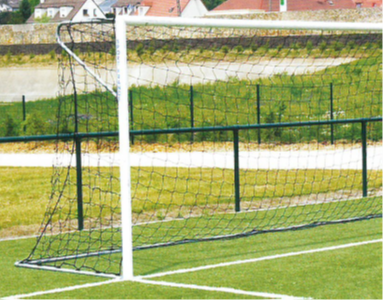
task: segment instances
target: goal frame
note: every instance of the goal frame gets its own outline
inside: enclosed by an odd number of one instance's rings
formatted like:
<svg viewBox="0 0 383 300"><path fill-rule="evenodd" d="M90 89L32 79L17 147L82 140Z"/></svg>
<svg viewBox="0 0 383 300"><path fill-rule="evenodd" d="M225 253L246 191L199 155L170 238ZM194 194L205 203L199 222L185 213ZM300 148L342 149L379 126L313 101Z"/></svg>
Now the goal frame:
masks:
<svg viewBox="0 0 383 300"><path fill-rule="evenodd" d="M125 189L130 183L129 148L129 108L128 89L129 89L127 60L126 54L127 46L126 29L128 25L141 26L163 26L186 27L221 28L248 29L271 29L294 30L317 30L324 31L328 30L347 31L357 30L358 31L382 31L383 24L375 23L322 22L305 22L250 20L207 19L184 18L155 17L118 16L116 19L116 45L117 67L117 92L119 104L120 152L121 158L121 164L120 168L121 176L121 182L126 182L129 178L129 183L121 184L122 244L122 280L130 280L134 278L133 269L132 221L131 206L131 197L130 190Z"/></svg>

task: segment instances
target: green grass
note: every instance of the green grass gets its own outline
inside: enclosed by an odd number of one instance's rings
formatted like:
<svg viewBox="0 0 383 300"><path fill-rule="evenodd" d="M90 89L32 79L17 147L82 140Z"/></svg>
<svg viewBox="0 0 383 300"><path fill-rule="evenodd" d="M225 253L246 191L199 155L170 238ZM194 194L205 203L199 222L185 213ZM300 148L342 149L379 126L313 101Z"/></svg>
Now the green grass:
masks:
<svg viewBox="0 0 383 300"><path fill-rule="evenodd" d="M194 89L194 127L221 126L257 123L257 84L260 84L260 106L261 123L298 122L330 119L330 84L333 84L334 106L334 119L345 119L377 117L382 115L382 92L381 57L380 50L375 50L369 57L362 56L354 61L313 73L297 75L276 74L270 77L256 80L240 80L233 78L226 82L219 81L208 84L195 84ZM190 127L190 87L176 83L163 87L132 87L133 120L132 130ZM57 112L60 105L60 132L74 132L73 105L71 95L58 99L43 99L39 101L27 103L27 112L30 116L26 123L27 134L57 133ZM79 125L80 131L117 131L117 104L114 98L107 93L97 91L78 95L80 121ZM330 138L329 126L315 127L307 128L268 129L261 132L262 140L286 143L296 142L317 141L328 142ZM4 116L5 120L0 128L0 136L23 135L21 103L2 103L0 107L0 116ZM360 140L359 124L335 125L335 140ZM147 142L163 142L172 143L190 141L190 133L177 135L151 135L135 138ZM230 132L208 132L195 134L195 141L217 140L222 141L231 141L232 137ZM380 140L382 133L381 124L369 124L369 139ZM241 141L257 141L258 131L241 132ZM5 119L8 114L12 120Z"/></svg>
<svg viewBox="0 0 383 300"><path fill-rule="evenodd" d="M174 218L202 214L201 209L191 213L190 208L203 207L206 214L234 210L234 171L228 169L144 168L132 168L132 180L137 183L132 191L133 203L133 213L142 221L156 221L168 217ZM316 203L318 195L327 200L357 198L361 196L362 171L346 170L241 170L241 185L242 209L254 209L260 206L274 207L294 203ZM34 232L41 221L47 206L52 191L51 182L53 172L52 168L34 168L0 167L0 191L2 195L0 203L3 208L0 212L0 233L10 232L24 234ZM119 201L119 169L91 168L84 170L84 201L88 217L96 217L99 213L99 205L110 208L104 209L102 215L107 216L112 213L109 209L118 211ZM76 179L75 171L73 168L63 195L66 199L61 205L61 213L75 219ZM369 171L369 188L372 193L382 186L382 171ZM65 168L56 170L53 181L58 183L53 187L53 192L57 192L62 188L63 180L67 173ZM56 193L50 206L53 207L58 197ZM100 177L101 171L104 175Z"/></svg>
<svg viewBox="0 0 383 300"><path fill-rule="evenodd" d="M221 286L259 292L280 293L289 295L327 299L341 298L346 299L378 299L382 298L381 258L382 254L381 245L376 244L326 252L222 268L212 270L158 278L162 280L211 286ZM382 227L381 218L351 223L325 226L304 230L267 234L231 240L189 244L134 252L134 263L135 275L144 275L200 266L320 248L357 242L378 239L382 236ZM26 257L34 244L34 240L19 240L15 241L0 242L0 262L4 276L0 288L0 297L23 293L28 293L98 281L103 279L93 277L17 268L13 266L14 262ZM51 294L37 297L47 299L76 299L167 298L243 298L239 295L184 289L162 287L126 282L68 292Z"/></svg>

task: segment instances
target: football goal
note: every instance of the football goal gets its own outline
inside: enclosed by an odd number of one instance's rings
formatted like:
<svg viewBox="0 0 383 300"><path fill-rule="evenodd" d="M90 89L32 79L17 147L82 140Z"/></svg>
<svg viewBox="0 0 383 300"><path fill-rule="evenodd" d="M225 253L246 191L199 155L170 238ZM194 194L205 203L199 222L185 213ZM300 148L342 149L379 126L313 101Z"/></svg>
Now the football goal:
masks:
<svg viewBox="0 0 383 300"><path fill-rule="evenodd" d="M183 244L234 238L381 217L382 159L382 24L376 24L134 17L119 17L115 20L59 24L56 37L62 49L58 72L61 91L57 98L56 157L53 165L52 190L36 243L29 256L16 264L25 267L129 279L133 277L133 251Z"/></svg>

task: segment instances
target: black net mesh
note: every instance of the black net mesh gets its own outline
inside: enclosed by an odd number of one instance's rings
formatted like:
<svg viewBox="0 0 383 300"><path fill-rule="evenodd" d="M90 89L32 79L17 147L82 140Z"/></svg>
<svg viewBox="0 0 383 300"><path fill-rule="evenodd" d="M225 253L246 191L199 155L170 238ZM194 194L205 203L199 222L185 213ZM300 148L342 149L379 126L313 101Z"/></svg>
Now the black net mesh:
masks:
<svg viewBox="0 0 383 300"><path fill-rule="evenodd" d="M259 233L376 217L381 216L382 158L382 114L381 33L296 30L239 30L219 28L128 26L129 104L131 131L131 154L133 233L134 248L138 249L196 241L243 236ZM83 63L79 62L64 50L60 58L59 73L62 92L58 99L57 134L73 133L73 138L57 139L57 155L52 182L52 193L36 246L24 263L120 275L121 255L121 226L118 130L116 87L115 30L111 22L61 26L59 33L64 43ZM368 155L363 159L363 143Z"/></svg>

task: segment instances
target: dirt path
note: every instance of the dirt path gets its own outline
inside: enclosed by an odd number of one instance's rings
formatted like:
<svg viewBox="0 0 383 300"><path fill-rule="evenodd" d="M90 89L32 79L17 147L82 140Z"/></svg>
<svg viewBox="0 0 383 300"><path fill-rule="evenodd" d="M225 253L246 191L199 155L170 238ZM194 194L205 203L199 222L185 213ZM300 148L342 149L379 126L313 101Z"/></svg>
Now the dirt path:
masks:
<svg viewBox="0 0 383 300"><path fill-rule="evenodd" d="M189 84L206 83L218 81L226 81L232 77L240 79L250 79L252 80L263 77L269 77L278 74L296 75L316 72L329 67L333 67L341 64L351 62L353 58L329 58L325 59L301 58L283 58L285 59L262 60L230 63L226 62L197 62L190 64L177 63L157 65L133 65L129 70L129 80L130 84L139 85L167 85L177 81L182 84ZM27 101L56 97L59 91L58 68L51 66L52 67L30 68L0 68L0 102L20 101L22 95L26 95ZM97 87L89 75L86 81L86 86L84 83L84 70L78 67L76 70L77 84L79 90L91 91ZM99 69L97 74L112 86L115 81L115 73L106 71ZM68 86L65 94L72 94L72 89Z"/></svg>

